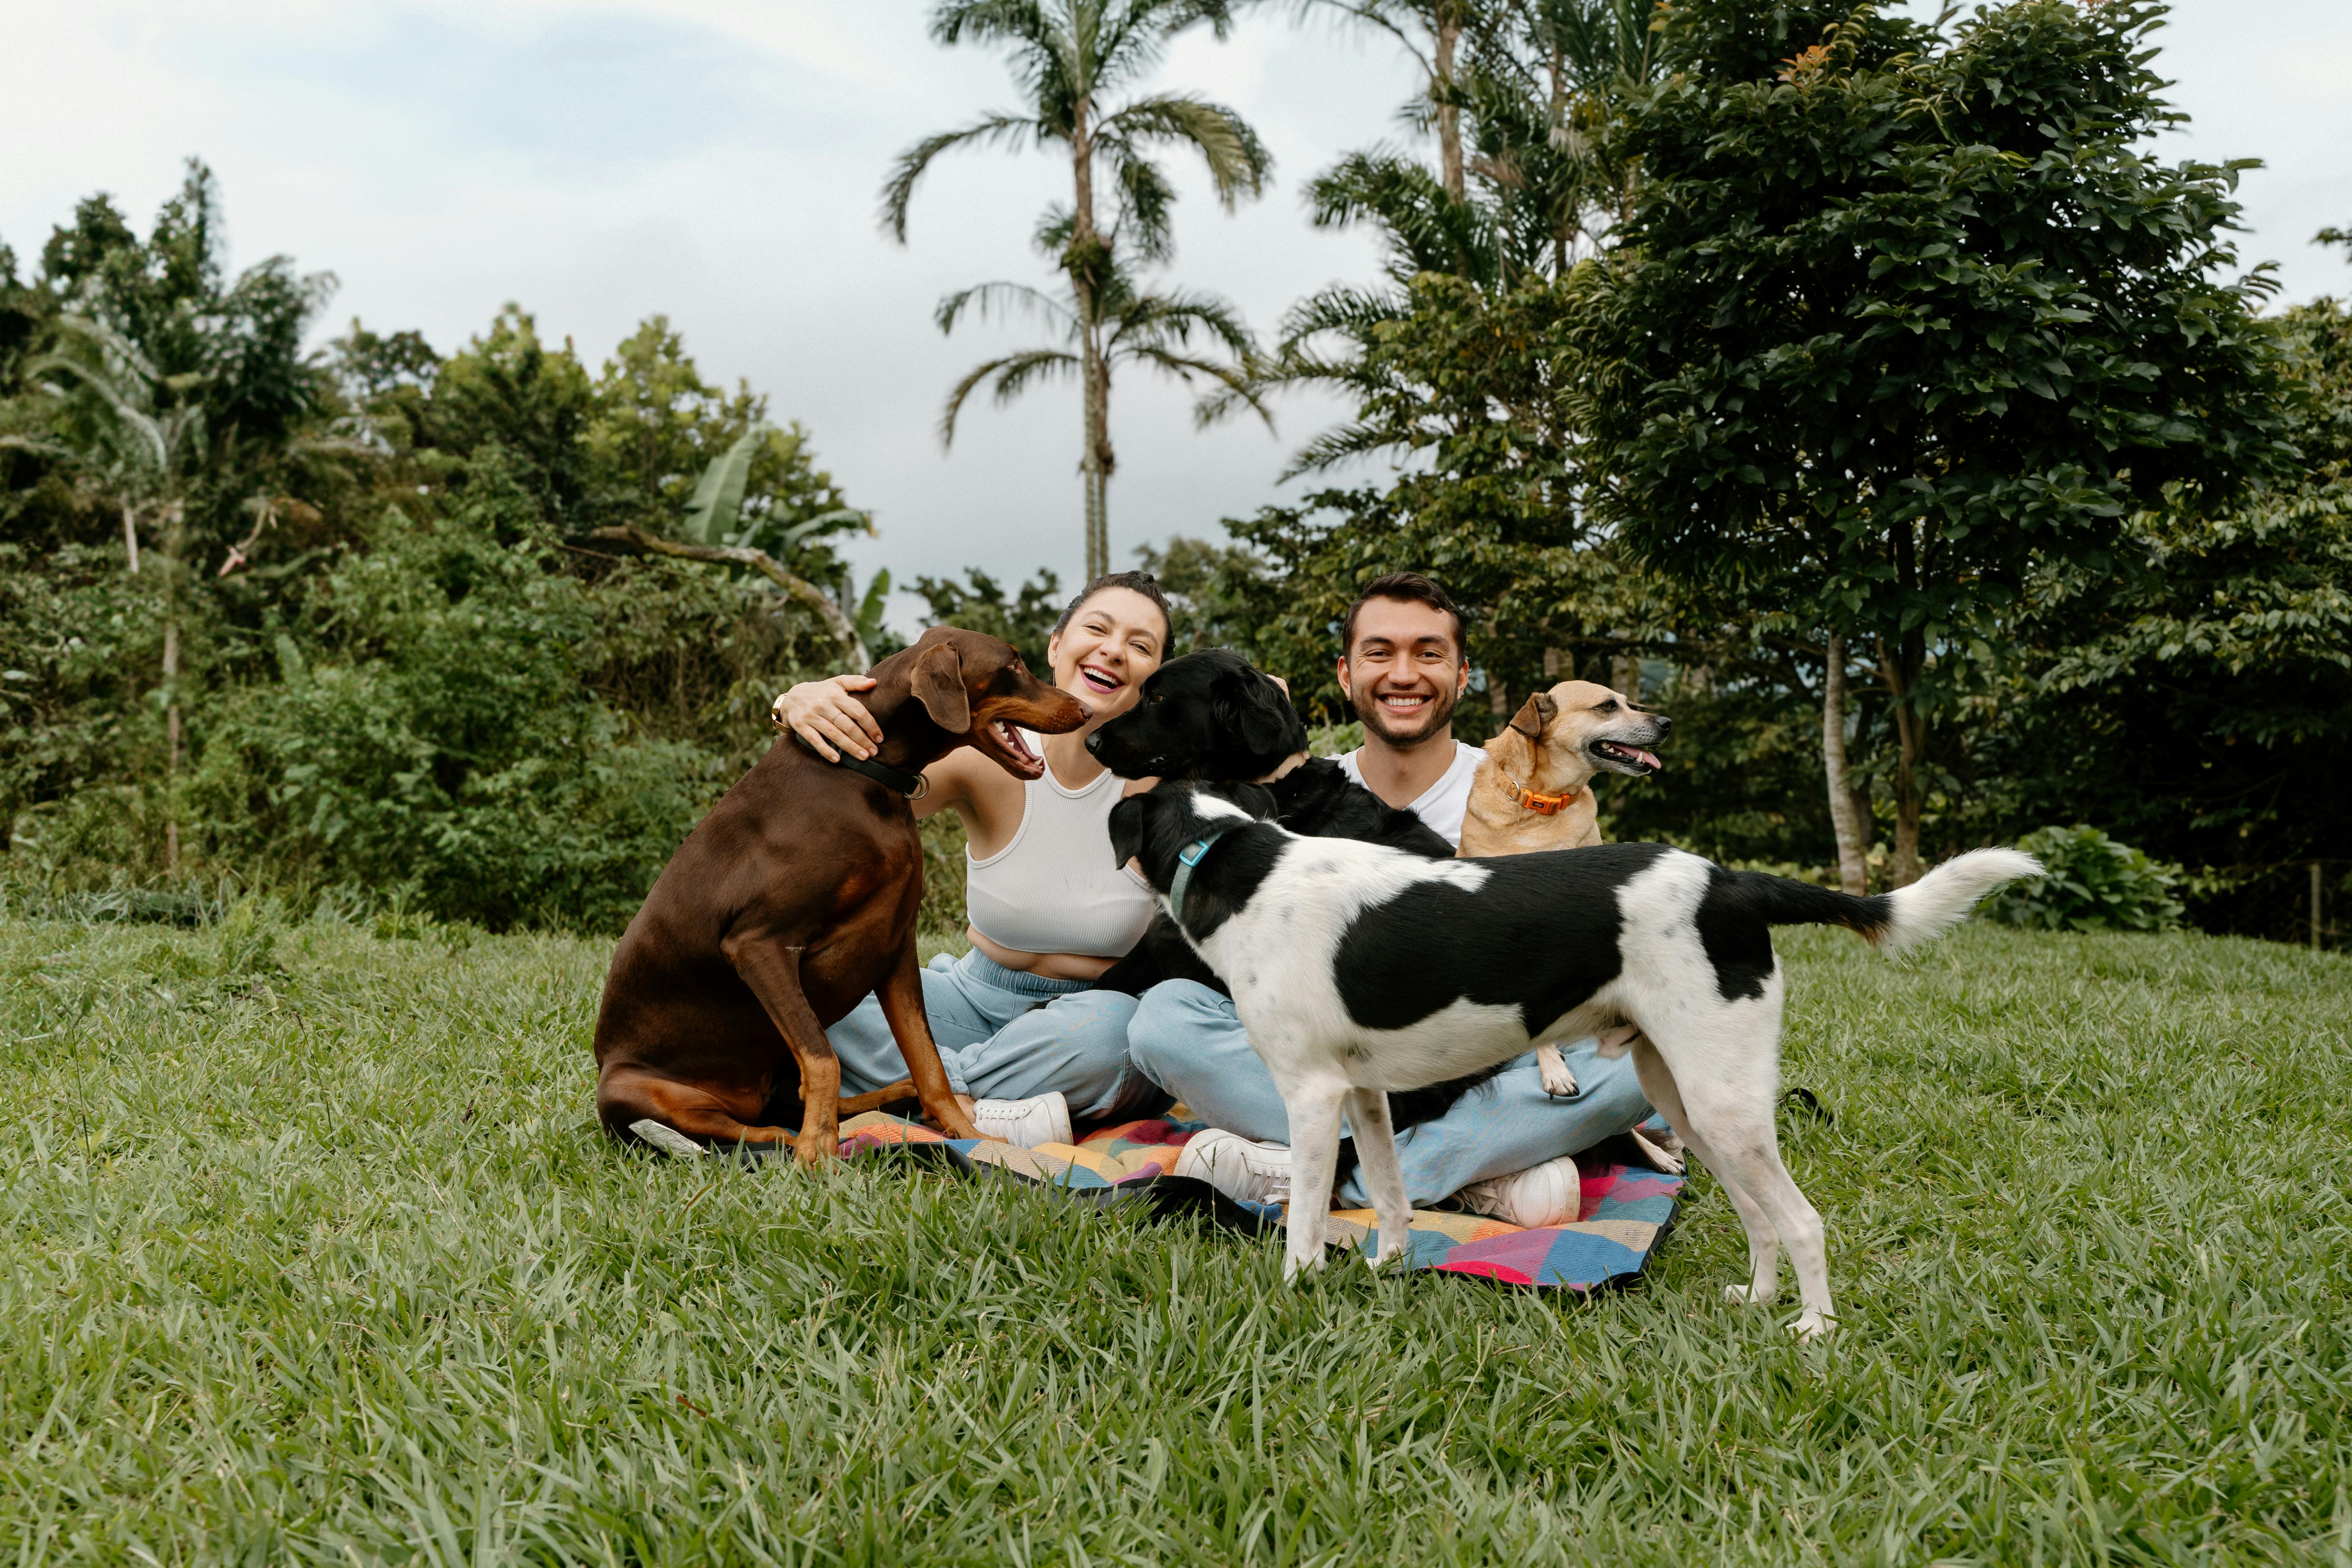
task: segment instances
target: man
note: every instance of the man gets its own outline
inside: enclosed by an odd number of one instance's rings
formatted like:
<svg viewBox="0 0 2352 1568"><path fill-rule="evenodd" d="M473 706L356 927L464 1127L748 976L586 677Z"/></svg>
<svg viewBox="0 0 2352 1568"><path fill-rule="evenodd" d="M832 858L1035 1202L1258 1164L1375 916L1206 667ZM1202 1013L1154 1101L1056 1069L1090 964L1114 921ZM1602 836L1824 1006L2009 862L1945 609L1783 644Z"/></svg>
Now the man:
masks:
<svg viewBox="0 0 2352 1568"><path fill-rule="evenodd" d="M1650 1118L1630 1056L1603 1059L1591 1039L1561 1047L1580 1092L1570 1100L1544 1092L1532 1051L1510 1063L1440 1118L1401 1131L1397 1143L1409 1201L1423 1206L1454 1199L1476 1211L1528 1227L1574 1221L1582 1190L1573 1154ZM1345 618L1338 679L1365 729L1365 745L1339 760L1344 770L1390 805L1411 809L1449 842L1458 842L1471 781L1484 752L1452 737L1452 716L1469 679L1463 616L1441 586L1418 574L1396 572L1368 584ZM1146 992L1129 1027L1133 1064L1213 1127L1189 1141L1176 1173L1206 1179L1236 1199L1267 1203L1286 1196L1290 1162L1286 1114L1271 1076L1251 1047L1230 999L1196 982L1176 979ZM1369 1204L1359 1169L1339 1190L1340 1201L1359 1207Z"/></svg>

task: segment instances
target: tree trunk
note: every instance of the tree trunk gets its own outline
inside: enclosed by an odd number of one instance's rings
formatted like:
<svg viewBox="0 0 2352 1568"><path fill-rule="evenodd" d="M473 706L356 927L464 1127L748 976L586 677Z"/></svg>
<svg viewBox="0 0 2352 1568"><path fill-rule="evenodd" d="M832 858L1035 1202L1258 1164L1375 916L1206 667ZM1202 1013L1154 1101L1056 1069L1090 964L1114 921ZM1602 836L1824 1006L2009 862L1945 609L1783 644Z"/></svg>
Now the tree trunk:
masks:
<svg viewBox="0 0 2352 1568"><path fill-rule="evenodd" d="M1823 752L1832 820L1837 846L1842 886L1846 893L1860 896L1867 891L1867 835L1852 790L1845 734L1847 715L1844 639L1833 634L1829 636L1825 661L1823 715Z"/></svg>
<svg viewBox="0 0 2352 1568"><path fill-rule="evenodd" d="M1108 483L1115 467L1115 458L1108 432L1108 374L1106 360L1090 329L1087 336L1087 457L1084 462L1087 491L1087 581L1090 583L1110 572L1107 514Z"/></svg>
<svg viewBox="0 0 2352 1568"><path fill-rule="evenodd" d="M1899 632L1892 642L1883 637L1879 640L1881 665L1892 700L1891 710L1896 724L1899 743L1896 776L1896 823L1891 876L1894 887L1909 886L1922 875L1919 845L1923 802L1919 771L1925 753L1926 716L1914 700L1925 661L1925 630L1915 628ZM1904 519L1892 529L1892 546L1898 589L1907 597L1918 592L1919 576L1913 521Z"/></svg>
<svg viewBox="0 0 2352 1568"><path fill-rule="evenodd" d="M1432 85L1440 149L1442 183L1448 195L1457 202L1465 199L1465 168L1461 139L1459 109L1453 100L1455 83L1455 57L1461 32L1460 11L1451 0L1441 0L1435 28L1435 54Z"/></svg>
<svg viewBox="0 0 2352 1568"><path fill-rule="evenodd" d="M1556 39L1549 47L1548 65L1549 76L1549 142L1555 151L1565 152L1570 142L1567 112L1564 58ZM1569 226L1574 213L1572 206L1570 212L1555 216L1552 240L1555 281L1564 278L1569 267Z"/></svg>
<svg viewBox="0 0 2352 1568"><path fill-rule="evenodd" d="M1092 195L1092 142L1089 100L1082 97L1073 109L1074 205L1071 243L1065 258L1077 313L1082 353L1084 443L1080 466L1084 490L1086 576L1088 583L1108 573L1107 484L1110 465L1108 426L1108 377L1099 342L1097 310L1102 270L1108 259L1097 226Z"/></svg>
<svg viewBox="0 0 2352 1568"><path fill-rule="evenodd" d="M135 521L135 508L127 500L122 507L122 521L127 554L129 574L135 574L139 573L141 557Z"/></svg>
<svg viewBox="0 0 2352 1568"><path fill-rule="evenodd" d="M167 507L164 542L164 570L165 619L163 630L163 670L167 747L167 772L165 799L165 874L176 875L180 846L178 816L177 778L182 754L183 727L178 685L181 666L180 628L184 510L183 504L175 501Z"/></svg>

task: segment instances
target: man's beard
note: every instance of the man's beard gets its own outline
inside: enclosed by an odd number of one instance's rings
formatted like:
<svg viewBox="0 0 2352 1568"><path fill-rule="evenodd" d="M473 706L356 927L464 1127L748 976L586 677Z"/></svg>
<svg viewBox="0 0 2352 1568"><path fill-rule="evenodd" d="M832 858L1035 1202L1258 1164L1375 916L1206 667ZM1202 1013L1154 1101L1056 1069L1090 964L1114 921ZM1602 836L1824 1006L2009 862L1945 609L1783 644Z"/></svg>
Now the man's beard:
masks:
<svg viewBox="0 0 2352 1568"><path fill-rule="evenodd" d="M1458 700L1457 693L1442 688L1428 698L1410 729L1398 728L1370 690L1354 698L1353 708L1368 734L1377 736L1393 749L1407 750L1423 742L1448 724Z"/></svg>

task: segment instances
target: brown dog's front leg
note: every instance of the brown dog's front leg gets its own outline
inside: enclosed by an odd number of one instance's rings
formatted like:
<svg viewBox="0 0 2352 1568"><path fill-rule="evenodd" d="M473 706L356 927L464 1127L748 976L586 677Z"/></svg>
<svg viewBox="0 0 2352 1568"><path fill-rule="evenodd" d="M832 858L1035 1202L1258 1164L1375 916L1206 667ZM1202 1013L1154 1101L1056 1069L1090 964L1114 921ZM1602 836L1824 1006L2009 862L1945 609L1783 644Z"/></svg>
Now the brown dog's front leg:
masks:
<svg viewBox="0 0 2352 1568"><path fill-rule="evenodd" d="M838 1132L840 1063L802 990L799 976L800 949L784 945L773 938L730 939L722 942L722 951L758 999L790 1049L799 1068L803 1108L802 1128L794 1145L799 1163L812 1167L839 1154Z"/></svg>
<svg viewBox="0 0 2352 1568"><path fill-rule="evenodd" d="M929 1026L920 982L920 970L915 940L909 935L891 972L877 993L882 1010L908 1067L917 1096L926 1114L952 1137L975 1140L982 1136L965 1115L953 1094Z"/></svg>

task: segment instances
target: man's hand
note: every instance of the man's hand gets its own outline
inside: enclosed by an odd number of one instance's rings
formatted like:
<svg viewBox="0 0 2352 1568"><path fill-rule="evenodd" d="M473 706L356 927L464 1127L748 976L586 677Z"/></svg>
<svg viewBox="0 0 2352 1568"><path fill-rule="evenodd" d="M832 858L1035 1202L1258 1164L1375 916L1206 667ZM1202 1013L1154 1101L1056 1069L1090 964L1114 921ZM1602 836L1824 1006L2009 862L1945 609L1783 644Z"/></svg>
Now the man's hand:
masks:
<svg viewBox="0 0 2352 1568"><path fill-rule="evenodd" d="M843 751L861 761L874 756L883 734L870 710L850 694L872 689L877 683L870 676L844 675L822 680L798 684L774 699L771 716L779 726L790 729L828 763L837 763Z"/></svg>

